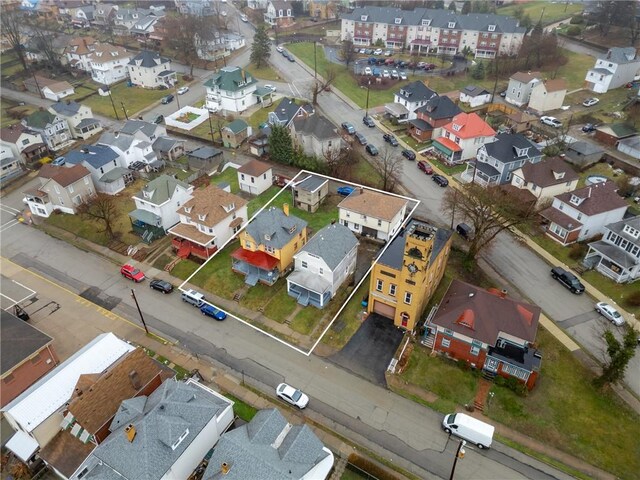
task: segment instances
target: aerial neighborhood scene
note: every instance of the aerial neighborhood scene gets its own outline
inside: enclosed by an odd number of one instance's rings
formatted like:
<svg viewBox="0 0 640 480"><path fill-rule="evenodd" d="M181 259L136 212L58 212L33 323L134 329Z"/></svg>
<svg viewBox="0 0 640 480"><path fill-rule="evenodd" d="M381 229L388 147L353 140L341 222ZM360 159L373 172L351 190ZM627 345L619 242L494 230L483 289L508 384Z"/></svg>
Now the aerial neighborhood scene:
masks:
<svg viewBox="0 0 640 480"><path fill-rule="evenodd" d="M640 0L0 0L0 434L2 479L207 480L498 480L639 479L640 472Z"/></svg>

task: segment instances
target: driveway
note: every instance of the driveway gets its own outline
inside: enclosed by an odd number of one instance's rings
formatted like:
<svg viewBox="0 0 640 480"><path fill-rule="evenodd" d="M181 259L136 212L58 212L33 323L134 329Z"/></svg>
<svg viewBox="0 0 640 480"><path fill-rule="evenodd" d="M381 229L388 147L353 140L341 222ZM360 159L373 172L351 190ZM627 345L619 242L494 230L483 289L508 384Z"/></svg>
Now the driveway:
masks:
<svg viewBox="0 0 640 480"><path fill-rule="evenodd" d="M372 312L348 343L340 352L329 357L330 361L376 384L386 387L385 372L403 337L403 332L394 326L393 321Z"/></svg>

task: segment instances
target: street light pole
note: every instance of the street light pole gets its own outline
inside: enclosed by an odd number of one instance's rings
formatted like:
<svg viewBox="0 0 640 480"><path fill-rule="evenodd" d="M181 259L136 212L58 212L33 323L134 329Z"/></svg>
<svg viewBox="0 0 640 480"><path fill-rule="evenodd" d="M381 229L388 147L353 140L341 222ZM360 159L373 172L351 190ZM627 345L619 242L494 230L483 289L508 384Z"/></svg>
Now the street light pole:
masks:
<svg viewBox="0 0 640 480"><path fill-rule="evenodd" d="M134 289L131 289L131 295L133 298L140 316L142 324L143 324L146 334L149 335L149 331L144 319L143 315L138 303L137 298L136 298Z"/></svg>
<svg viewBox="0 0 640 480"><path fill-rule="evenodd" d="M465 451L463 447L466 445L466 441L462 440L461 440L457 449L456 454L452 468L449 480L453 480L456 466L458 459L460 459L464 458L465 452Z"/></svg>
<svg viewBox="0 0 640 480"><path fill-rule="evenodd" d="M366 88L367 90L366 102L365 111L365 117L368 116L369 101L370 87L371 82L372 81L368 80L368 84L365 86L360 87L362 88Z"/></svg>
<svg viewBox="0 0 640 480"><path fill-rule="evenodd" d="M317 58L316 49L316 43L315 39L313 43L314 47L314 79L317 79L317 61L316 56Z"/></svg>

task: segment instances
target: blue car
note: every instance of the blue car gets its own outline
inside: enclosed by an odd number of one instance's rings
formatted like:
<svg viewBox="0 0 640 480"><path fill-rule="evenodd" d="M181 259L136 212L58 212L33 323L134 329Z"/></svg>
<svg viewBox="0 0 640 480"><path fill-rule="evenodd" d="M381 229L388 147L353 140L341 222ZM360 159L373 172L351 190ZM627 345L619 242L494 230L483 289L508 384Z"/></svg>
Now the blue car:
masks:
<svg viewBox="0 0 640 480"><path fill-rule="evenodd" d="M213 306L206 303L200 307L200 310L203 315L208 316L217 320L220 321L224 320L227 316L225 312L219 310Z"/></svg>
<svg viewBox="0 0 640 480"><path fill-rule="evenodd" d="M348 196L355 191L355 187L349 186L342 186L337 189L337 192L339 195L346 196L344 197Z"/></svg>

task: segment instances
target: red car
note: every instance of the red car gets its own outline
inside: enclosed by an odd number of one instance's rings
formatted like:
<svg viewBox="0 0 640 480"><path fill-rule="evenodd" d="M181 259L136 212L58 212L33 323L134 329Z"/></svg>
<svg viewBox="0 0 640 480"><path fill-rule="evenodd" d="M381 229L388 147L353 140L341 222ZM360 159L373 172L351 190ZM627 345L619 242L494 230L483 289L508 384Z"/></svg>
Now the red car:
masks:
<svg viewBox="0 0 640 480"><path fill-rule="evenodd" d="M126 278L132 280L137 283L142 282L145 278L144 273L140 270L129 264L126 264L121 267L120 273Z"/></svg>
<svg viewBox="0 0 640 480"><path fill-rule="evenodd" d="M433 170L432 168L427 162L423 161L418 161L417 164L418 168L426 174L429 175L433 174Z"/></svg>

